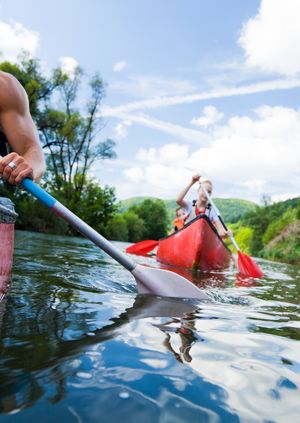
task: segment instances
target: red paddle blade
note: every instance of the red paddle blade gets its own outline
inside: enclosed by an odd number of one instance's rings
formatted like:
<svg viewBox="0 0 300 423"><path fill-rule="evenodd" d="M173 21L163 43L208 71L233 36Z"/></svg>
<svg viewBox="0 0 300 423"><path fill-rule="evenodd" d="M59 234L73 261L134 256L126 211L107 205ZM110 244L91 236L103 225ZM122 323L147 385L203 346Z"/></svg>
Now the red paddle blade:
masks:
<svg viewBox="0 0 300 423"><path fill-rule="evenodd" d="M140 242L139 242L130 246L125 249L126 253L138 255L145 255L154 249L159 243L159 241L153 240L145 240Z"/></svg>
<svg viewBox="0 0 300 423"><path fill-rule="evenodd" d="M254 261L253 259L240 251L238 251L238 265L240 272L241 275L249 277L257 278L261 278L263 275L263 273L259 267Z"/></svg>

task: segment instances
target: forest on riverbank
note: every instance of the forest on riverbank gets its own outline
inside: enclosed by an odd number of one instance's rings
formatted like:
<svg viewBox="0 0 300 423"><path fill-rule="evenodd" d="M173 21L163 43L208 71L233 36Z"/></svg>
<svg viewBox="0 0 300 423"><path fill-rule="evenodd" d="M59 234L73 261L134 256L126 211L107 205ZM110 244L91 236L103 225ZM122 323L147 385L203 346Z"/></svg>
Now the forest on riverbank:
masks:
<svg viewBox="0 0 300 423"><path fill-rule="evenodd" d="M251 255L277 261L285 262L295 264L300 263L300 197L271 204L270 201L261 206L244 200L234 199L215 199L215 203L219 209L224 220L232 230L241 250ZM122 213L118 215L121 222L122 216L126 221L126 216L142 205L148 200L141 198L135 198L121 202L121 209ZM164 202L169 218L168 228L171 229L172 222L172 218L175 214L176 203L168 200ZM133 243L140 239L131 239ZM229 247L232 248L231 243L227 242Z"/></svg>
<svg viewBox="0 0 300 423"><path fill-rule="evenodd" d="M120 241L137 242L143 239L159 239L167 235L172 229L172 222L175 215L176 203L155 198L135 198L120 202L116 198L114 187L107 186L89 176L89 171L96 160L112 160L116 157L114 141L110 139L102 140L100 134L104 124L101 114L101 106L105 93L105 85L101 77L97 74L86 80L83 70L79 66L72 77L63 73L61 69L54 69L50 75L45 76L42 72L38 61L24 56L18 65L7 62L0 63L0 70L10 73L16 77L24 87L28 95L31 113L38 129L41 142L46 155L47 171L41 183L42 187L107 238ZM300 198L269 204L259 206L246 200L232 199L215 199L216 203L220 210L224 219L230 226L242 250L252 255L290 263L300 263ZM64 235L74 235L73 229L24 191L0 181L0 196L9 196L14 202L19 216L15 228ZM80 88L84 82L88 98L84 106L80 110L77 105Z"/></svg>

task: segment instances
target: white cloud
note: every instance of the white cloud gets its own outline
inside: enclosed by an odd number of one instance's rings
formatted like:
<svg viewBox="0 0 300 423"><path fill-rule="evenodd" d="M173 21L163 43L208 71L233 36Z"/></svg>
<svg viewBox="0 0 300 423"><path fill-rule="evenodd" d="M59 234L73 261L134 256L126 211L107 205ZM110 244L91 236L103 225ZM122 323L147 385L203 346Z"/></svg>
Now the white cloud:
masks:
<svg viewBox="0 0 300 423"><path fill-rule="evenodd" d="M123 179L122 184L122 189L130 195L144 195L165 198L170 198L182 187L183 181L188 181L190 176L190 172L184 168L180 167L170 166L170 163L167 164L153 163L140 168L136 167L125 169L123 173L125 178L129 181L129 186L126 187ZM132 186L132 182L136 182L134 186ZM122 192L119 188L117 192Z"/></svg>
<svg viewBox="0 0 300 423"><path fill-rule="evenodd" d="M114 136L117 140L121 140L126 138L128 134L128 127L131 126L131 122L127 120L123 120L123 121L118 123L114 128L113 130L114 134Z"/></svg>
<svg viewBox="0 0 300 423"><path fill-rule="evenodd" d="M148 163L152 163L156 161L157 159L157 149L155 148L151 148L147 149L141 148L143 149L139 149L136 155L136 159L141 162Z"/></svg>
<svg viewBox="0 0 300 423"><path fill-rule="evenodd" d="M136 155L135 160L139 167L129 167L123 171L124 177L120 187L116 187L123 198L134 195L138 192L141 195L146 195L165 198L171 198L172 194L177 189L181 187L182 183L190 177L190 171L184 168L183 164L188 157L189 153L189 146L180 144L167 144L158 149L153 148L145 149L139 149ZM131 184L132 181L136 183L133 187ZM125 184L126 178L129 184Z"/></svg>
<svg viewBox="0 0 300 423"><path fill-rule="evenodd" d="M261 193L261 194L265 192L264 190L266 185L266 180L258 179L252 179L242 182L236 182L236 185L245 186L243 187L247 188L251 190L254 190L259 193Z"/></svg>
<svg viewBox="0 0 300 423"><path fill-rule="evenodd" d="M209 177L214 181L216 195L246 198L258 201L263 193L269 193L273 198L290 193L299 193L300 179L300 151L299 144L300 122L300 111L290 108L263 106L255 110L255 115L254 119L244 116L231 118L224 126L215 128L211 135L210 142L203 147L197 148L180 144L167 144L160 148L140 149L135 158L135 174L140 169L139 176L140 191L145 195L154 195L166 198L175 197L180 189L190 180L191 175L197 172ZM125 179L128 171L124 171Z"/></svg>
<svg viewBox="0 0 300 423"><path fill-rule="evenodd" d="M77 69L79 65L77 61L72 57L66 56L60 58L59 61L61 65L61 69L63 73L70 77L71 79L74 78L76 70Z"/></svg>
<svg viewBox="0 0 300 423"><path fill-rule="evenodd" d="M243 27L239 41L246 54L246 63L250 66L258 67L265 71L279 73L285 75L294 75L300 73L300 56L299 52L300 36L299 15L300 17L300 4L299 0L262 0L259 10L256 16L250 19Z"/></svg>
<svg viewBox="0 0 300 423"><path fill-rule="evenodd" d="M243 85L235 87L223 87L213 90L205 92L192 94L160 97L156 97L145 100L131 102L115 107L111 107L107 106L103 107L103 113L107 116L118 116L139 110L154 109L176 105L185 104L190 104L199 101L216 99L229 97L240 96L277 90L285 90L300 87L300 78L289 78L287 79L278 79L254 83L247 85Z"/></svg>
<svg viewBox="0 0 300 423"><path fill-rule="evenodd" d="M149 128L155 129L173 136L174 138L179 139L187 140L187 141L199 144L207 140L207 135L203 132L160 120L146 115L141 113L133 114L120 113L113 109L103 108L101 115L108 117L116 117L128 121L140 124Z"/></svg>
<svg viewBox="0 0 300 423"><path fill-rule="evenodd" d="M156 164L154 163L167 164L171 163L174 165L181 165L182 161L185 161L188 157L189 150L189 146L181 144L171 143L172 144L167 144L158 149L152 148L147 149L149 150L143 148L139 150L136 155L136 159L141 162L148 164Z"/></svg>
<svg viewBox="0 0 300 423"><path fill-rule="evenodd" d="M144 175L143 169L139 168L132 167L132 168L125 169L124 172L125 177L129 179L130 181L137 182L141 181Z"/></svg>
<svg viewBox="0 0 300 423"><path fill-rule="evenodd" d="M205 106L203 109L203 116L197 117L199 118L194 118L191 120L191 124L193 124L197 126L207 127L214 124L223 118L224 114L223 113L218 111L216 107L212 106Z"/></svg>
<svg viewBox="0 0 300 423"><path fill-rule="evenodd" d="M138 75L136 76L130 76L126 81L115 81L110 84L110 89L121 93L127 95L143 98L147 98L182 95L194 92L197 90L197 86L189 80L170 78L164 78L160 76L152 75Z"/></svg>
<svg viewBox="0 0 300 423"><path fill-rule="evenodd" d="M113 71L116 72L122 72L127 66L127 65L126 61L120 61L116 62L113 66Z"/></svg>
<svg viewBox="0 0 300 423"><path fill-rule="evenodd" d="M299 134L300 128L300 112L289 108L262 106L255 111L256 115L255 120L248 117L235 117L230 119L226 126L216 129L213 134L213 140L209 147L200 149L191 156L190 163L202 163L202 167L205 173L212 172L218 179L222 179L225 175L228 180L237 181L242 184L251 179L256 181L261 180L281 182L283 177L288 184L293 173L298 173L300 166Z"/></svg>
<svg viewBox="0 0 300 423"><path fill-rule="evenodd" d="M150 128L155 129L173 136L174 138L186 140L190 142L194 142L199 144L208 138L205 133L178 125L168 122L153 118L149 116L140 113L135 115L129 115L127 116L130 121L137 123Z"/></svg>
<svg viewBox="0 0 300 423"><path fill-rule="evenodd" d="M10 24L4 22L0 22L0 55L1 60L7 60L15 63L18 61L18 57L24 50L32 57L36 55L39 45L39 34L35 31L30 30L24 27L21 23L13 22Z"/></svg>

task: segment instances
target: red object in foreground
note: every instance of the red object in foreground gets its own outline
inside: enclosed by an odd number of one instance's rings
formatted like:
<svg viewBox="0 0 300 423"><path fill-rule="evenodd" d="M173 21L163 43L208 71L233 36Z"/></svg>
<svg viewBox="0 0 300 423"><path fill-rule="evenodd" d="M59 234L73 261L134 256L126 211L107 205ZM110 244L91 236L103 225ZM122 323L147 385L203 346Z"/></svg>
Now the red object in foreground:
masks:
<svg viewBox="0 0 300 423"><path fill-rule="evenodd" d="M259 267L254 261L253 259L240 251L238 251L238 264L239 270L241 275L245 277L260 278L263 276L263 273Z"/></svg>
<svg viewBox="0 0 300 423"><path fill-rule="evenodd" d="M216 230L206 215L200 215L182 229L167 237L159 241L157 253L157 259L164 263L186 268L195 269L199 269L203 271L209 270L224 269L229 265L232 255L230 251L219 236Z"/></svg>
<svg viewBox="0 0 300 423"><path fill-rule="evenodd" d="M138 255L146 255L156 247L159 243L159 241L155 240L145 240L134 244L126 248L126 253Z"/></svg>
<svg viewBox="0 0 300 423"><path fill-rule="evenodd" d="M14 224L0 223L0 247L1 245L0 252L0 302L4 295L7 287L13 262L14 240Z"/></svg>

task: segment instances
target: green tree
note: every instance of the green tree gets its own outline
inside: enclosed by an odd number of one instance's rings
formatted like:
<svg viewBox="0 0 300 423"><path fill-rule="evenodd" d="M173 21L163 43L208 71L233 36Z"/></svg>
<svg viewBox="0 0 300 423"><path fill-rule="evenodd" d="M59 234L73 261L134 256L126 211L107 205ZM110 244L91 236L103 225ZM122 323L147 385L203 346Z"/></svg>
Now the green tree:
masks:
<svg viewBox="0 0 300 423"><path fill-rule="evenodd" d="M69 207L84 220L99 232L104 233L109 220L113 217L117 208L115 194L113 188L106 186L103 189L96 180L87 180L84 186L80 202L76 202L76 198L74 197ZM63 203L66 203L65 199Z"/></svg>
<svg viewBox="0 0 300 423"><path fill-rule="evenodd" d="M127 240L130 242L135 242L140 241L143 237L144 226L144 222L142 218L139 217L136 213L131 210L129 210L123 214L125 220L127 225L128 232L128 236Z"/></svg>
<svg viewBox="0 0 300 423"><path fill-rule="evenodd" d="M77 101L84 75L82 70L78 67L73 76L68 76L59 69L55 69L49 77L44 76L37 60L23 56L18 65L7 62L0 63L0 69L15 76L25 88L29 98L31 113L39 131L41 141L46 154L48 169L42 183L47 189L51 193L81 217L94 227L103 230L116 210L116 200L113 189L108 187L101 188L99 184L88 177L88 172L95 161L101 159L111 159L116 156L114 150L115 144L113 140L99 140L99 133L104 125L100 115L100 106L105 93L104 84L101 78L96 74L89 80L88 84L90 91L89 99L86 103L85 107L79 108ZM33 219L32 210L37 210L35 201L21 194L13 188L8 188L1 184L1 191L14 191L17 208L23 212L20 220L26 228L36 225L36 230L51 230L48 226L52 225L52 219L48 219L47 225L43 225L39 219ZM63 230L59 225L54 225L53 229ZM29 223L31 218L33 223Z"/></svg>
<svg viewBox="0 0 300 423"><path fill-rule="evenodd" d="M271 205L272 204L272 200L270 195L265 193L266 194L262 194L261 199L261 204L266 207L267 206Z"/></svg>
<svg viewBox="0 0 300 423"><path fill-rule="evenodd" d="M291 223L296 220L297 213L297 209L288 208L284 214L269 224L262 238L262 241L264 245L268 244L272 239L282 231L285 227Z"/></svg>
<svg viewBox="0 0 300 423"><path fill-rule="evenodd" d="M105 229L105 235L108 239L120 241L128 241L128 233L127 222L124 216L120 214L116 215L110 219Z"/></svg>
<svg viewBox="0 0 300 423"><path fill-rule="evenodd" d="M99 111L104 94L104 85L102 80L97 74L90 80L89 85L91 91L89 100L86 105L86 110L82 113L75 107L82 79L82 70L78 67L73 78L60 76L61 83L59 87L61 109L52 109L49 104L39 116L38 123L43 144L49 153L47 163L53 187L56 191L62 191L66 199L72 198L76 201L80 201L86 182L87 173L94 162L100 159L111 159L116 157L114 150L115 144L110 138L104 141L98 140L98 134L104 126Z"/></svg>
<svg viewBox="0 0 300 423"><path fill-rule="evenodd" d="M143 230L142 239L158 239L163 237L167 234L168 226L168 217L166 208L164 202L161 200L157 200L146 199L139 206L134 206L128 210L130 210L137 214L143 222Z"/></svg>
<svg viewBox="0 0 300 423"><path fill-rule="evenodd" d="M265 207L257 207L255 211L248 213L242 220L242 225L249 227L253 230L253 235L250 242L250 253L260 257L262 253L264 246L262 239L263 235L271 221L274 219L276 214L272 206L267 206Z"/></svg>
<svg viewBox="0 0 300 423"><path fill-rule="evenodd" d="M233 231L234 237L241 250L242 251L249 254L253 236L253 232L252 228L243 226L239 223L235 223L237 224L233 224L229 225L230 229ZM229 247L235 254L235 249L232 244L229 240L226 240L226 243Z"/></svg>

